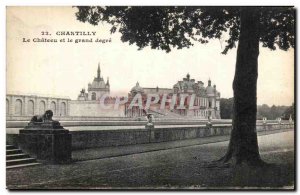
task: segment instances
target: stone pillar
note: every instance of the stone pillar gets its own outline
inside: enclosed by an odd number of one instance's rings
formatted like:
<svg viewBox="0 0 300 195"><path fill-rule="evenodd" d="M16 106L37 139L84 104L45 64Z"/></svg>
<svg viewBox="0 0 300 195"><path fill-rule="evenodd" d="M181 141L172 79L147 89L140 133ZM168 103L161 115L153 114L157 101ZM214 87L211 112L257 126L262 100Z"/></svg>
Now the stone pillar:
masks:
<svg viewBox="0 0 300 195"><path fill-rule="evenodd" d="M66 111L66 116L69 116L70 114L70 102L68 99L66 102L66 107L67 113Z"/></svg>
<svg viewBox="0 0 300 195"><path fill-rule="evenodd" d="M29 98L25 96L24 99L24 110L23 115L26 116L28 115L28 102Z"/></svg>
<svg viewBox="0 0 300 195"><path fill-rule="evenodd" d="M213 127L212 129L212 125L211 116L208 116L208 121L206 125L207 128L209 129L210 135L214 135L214 132L215 134Z"/></svg>
<svg viewBox="0 0 300 195"><path fill-rule="evenodd" d="M60 116L60 104L59 106L60 102L59 99L55 99L55 101L54 101L56 105L56 112L55 116L58 117Z"/></svg>
<svg viewBox="0 0 300 195"><path fill-rule="evenodd" d="M263 119L263 130L266 131L267 129L267 118L265 117L263 117L262 121Z"/></svg>
<svg viewBox="0 0 300 195"><path fill-rule="evenodd" d="M45 111L51 109L50 105L51 103L51 98L49 101L49 97L46 98L45 107Z"/></svg>
<svg viewBox="0 0 300 195"><path fill-rule="evenodd" d="M72 149L71 142L71 135L68 130L64 129L59 123L58 121L54 121L50 121L42 122L30 122L25 128L20 130L19 137L19 145L20 149L41 161L47 163L52 164L56 164L71 163L71 153Z"/></svg>
<svg viewBox="0 0 300 195"><path fill-rule="evenodd" d="M40 115L40 103L41 99L38 97L37 96L36 106L37 110L36 108L36 114L39 115Z"/></svg>

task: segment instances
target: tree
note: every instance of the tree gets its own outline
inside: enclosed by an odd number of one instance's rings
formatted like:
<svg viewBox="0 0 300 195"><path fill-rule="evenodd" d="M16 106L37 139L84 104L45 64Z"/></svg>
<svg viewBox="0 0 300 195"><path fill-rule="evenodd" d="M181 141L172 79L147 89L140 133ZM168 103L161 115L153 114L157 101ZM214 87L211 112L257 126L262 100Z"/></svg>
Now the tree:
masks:
<svg viewBox="0 0 300 195"><path fill-rule="evenodd" d="M290 116L291 116L294 121L295 119L295 112L294 114L295 110L295 106L293 102L292 106L291 106L286 109L282 115L284 116L282 117L286 120L289 120Z"/></svg>
<svg viewBox="0 0 300 195"><path fill-rule="evenodd" d="M233 102L233 98L227 98L229 99L223 98L221 98L220 101L220 111L221 119L232 119L232 114Z"/></svg>
<svg viewBox="0 0 300 195"><path fill-rule="evenodd" d="M160 49L170 53L172 48L181 49L185 47L188 48L194 44L194 42L208 43L210 39L219 39L223 34L227 34L226 45L222 53L225 54L238 43L235 74L233 82L234 101L233 106L233 126L227 154L218 162L223 163L230 162L234 164L240 164L244 162L249 165L262 165L266 164L260 158L256 132L257 90L259 43L261 42L263 46L274 50L278 48L284 50L294 47L294 9L291 7L172 7L174 6L162 7L102 7L92 6L90 7L78 7L78 11L76 14L78 20L84 22L88 22L96 26L100 21L104 21L112 25L111 29L111 33L118 31L121 35L121 40L130 44L136 44L140 50L148 46L154 49Z"/></svg>
<svg viewBox="0 0 300 195"><path fill-rule="evenodd" d="M260 106L257 106L257 118L261 120L262 120L263 117L265 117L270 120L273 120L279 117L283 117L285 120L284 113L289 107L287 106L277 106L273 105L272 107L267 106L269 105L264 104ZM288 117L287 119L289 119Z"/></svg>
<svg viewBox="0 0 300 195"><path fill-rule="evenodd" d="M266 104L264 104L260 106L257 106L257 118L261 120L264 118L262 117L267 117L265 118L270 119L270 107Z"/></svg>

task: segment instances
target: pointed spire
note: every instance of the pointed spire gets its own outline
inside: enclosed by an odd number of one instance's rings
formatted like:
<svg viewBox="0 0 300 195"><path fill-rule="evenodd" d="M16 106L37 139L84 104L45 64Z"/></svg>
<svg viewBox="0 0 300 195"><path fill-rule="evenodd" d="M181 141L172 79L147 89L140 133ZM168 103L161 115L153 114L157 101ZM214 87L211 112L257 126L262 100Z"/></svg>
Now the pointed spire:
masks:
<svg viewBox="0 0 300 195"><path fill-rule="evenodd" d="M211 79L209 78L208 82L208 86L211 86Z"/></svg>
<svg viewBox="0 0 300 195"><path fill-rule="evenodd" d="M188 82L190 79L190 75L191 74L187 73L187 77L186 75Z"/></svg>
<svg viewBox="0 0 300 195"><path fill-rule="evenodd" d="M97 77L98 78L100 78L100 72L101 74L100 67L100 61L98 64Z"/></svg>
<svg viewBox="0 0 300 195"><path fill-rule="evenodd" d="M109 77L107 77L107 81L106 85L110 86L108 85L110 85L109 82Z"/></svg>

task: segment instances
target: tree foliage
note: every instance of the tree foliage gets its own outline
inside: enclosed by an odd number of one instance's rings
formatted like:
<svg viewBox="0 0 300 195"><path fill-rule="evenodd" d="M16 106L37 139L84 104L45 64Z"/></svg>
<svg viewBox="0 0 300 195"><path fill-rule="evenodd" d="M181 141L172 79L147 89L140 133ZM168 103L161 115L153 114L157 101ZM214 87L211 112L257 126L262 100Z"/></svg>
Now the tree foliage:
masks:
<svg viewBox="0 0 300 195"><path fill-rule="evenodd" d="M257 108L257 119L260 120L262 120L264 116L265 117L269 120L274 120L279 117L280 117L285 120L288 120L291 114L293 120L294 118L294 104L291 106L280 106L272 105L271 107L266 104L262 104L264 105L258 105ZM220 101L220 110L221 118L224 119L232 119L233 117L233 98L221 98Z"/></svg>
<svg viewBox="0 0 300 195"><path fill-rule="evenodd" d="M292 106L288 107L284 112L282 115L282 118L288 120L290 117L291 116L294 121L295 119L295 105L293 102Z"/></svg>
<svg viewBox="0 0 300 195"><path fill-rule="evenodd" d="M232 119L233 115L233 98L232 98L225 99L227 98L221 98L220 101L220 111L221 119Z"/></svg>
<svg viewBox="0 0 300 195"><path fill-rule="evenodd" d="M259 104L257 107L257 118L261 120L264 116L265 117L269 120L274 120L279 117L281 117L283 119L290 119L285 117L284 116L284 112L285 114L286 110L290 108L289 106L280 106L272 105L270 108L268 105L264 104L260 106Z"/></svg>
<svg viewBox="0 0 300 195"><path fill-rule="evenodd" d="M241 7L220 7L168 6L148 6L150 7L132 6L127 7L121 6L116 7L114 6L103 7L97 6L79 6L76 15L78 20L84 22L88 22L93 25L98 25L99 21L104 21L112 25L111 29L111 33L120 32L122 41L137 45L139 49L150 46L153 49L160 49L170 53L172 48L182 49L183 48L188 48L197 42L205 44L209 42L209 39L219 39L224 35L226 44L222 53L226 54L229 49L236 47L240 32L240 13L241 9L250 9ZM260 40L262 46L274 50L277 48L285 50L294 46L294 11L292 7L256 7L257 12L260 16Z"/></svg>

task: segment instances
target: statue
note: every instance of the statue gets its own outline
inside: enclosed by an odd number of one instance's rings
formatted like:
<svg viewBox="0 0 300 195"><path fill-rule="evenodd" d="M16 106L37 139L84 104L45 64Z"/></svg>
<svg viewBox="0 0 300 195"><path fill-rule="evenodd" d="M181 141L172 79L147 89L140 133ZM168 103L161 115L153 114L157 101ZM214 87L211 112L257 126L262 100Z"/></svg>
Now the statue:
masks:
<svg viewBox="0 0 300 195"><path fill-rule="evenodd" d="M267 118L265 117L263 117L263 124L266 124L267 122Z"/></svg>
<svg viewBox="0 0 300 195"><path fill-rule="evenodd" d="M291 125L293 122L292 115L290 113L289 122Z"/></svg>
<svg viewBox="0 0 300 195"><path fill-rule="evenodd" d="M83 87L80 91L80 95L79 93L77 100L87 100L87 98L88 94L86 92L84 88Z"/></svg>
<svg viewBox="0 0 300 195"><path fill-rule="evenodd" d="M278 124L281 124L281 118L279 116L277 119Z"/></svg>
<svg viewBox="0 0 300 195"><path fill-rule="evenodd" d="M52 110L48 110L42 115L36 115L32 117L30 122L41 122L52 121L53 114Z"/></svg>
<svg viewBox="0 0 300 195"><path fill-rule="evenodd" d="M153 124L153 115L152 114L148 114L147 116L148 122L149 123Z"/></svg>
<svg viewBox="0 0 300 195"><path fill-rule="evenodd" d="M147 119L148 121L145 127L149 129L153 129L154 128L153 119L153 115L151 114L147 114Z"/></svg>
<svg viewBox="0 0 300 195"><path fill-rule="evenodd" d="M53 111L51 110L46 110L44 114L42 115L37 115L33 116L28 124L28 126L24 128L26 129L31 128L50 128L59 129L63 129L59 122L52 119L53 115Z"/></svg>
<svg viewBox="0 0 300 195"><path fill-rule="evenodd" d="M19 141L18 145L24 152L29 154L33 156L39 160L44 161L51 164L55 164L68 163L72 162L72 137L68 130L63 128L58 121L52 120L53 114L53 110L46 110L43 115L37 115L33 116L27 126L19 131Z"/></svg>
<svg viewBox="0 0 300 195"><path fill-rule="evenodd" d="M208 117L208 121L206 125L207 127L211 128L212 126L212 118L210 114Z"/></svg>
<svg viewBox="0 0 300 195"><path fill-rule="evenodd" d="M147 124L144 126L148 129L153 129L154 128L153 119L153 114L146 113L148 112L144 109L143 110L144 115L146 115L147 120Z"/></svg>

